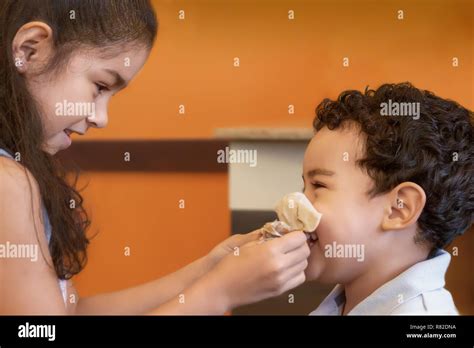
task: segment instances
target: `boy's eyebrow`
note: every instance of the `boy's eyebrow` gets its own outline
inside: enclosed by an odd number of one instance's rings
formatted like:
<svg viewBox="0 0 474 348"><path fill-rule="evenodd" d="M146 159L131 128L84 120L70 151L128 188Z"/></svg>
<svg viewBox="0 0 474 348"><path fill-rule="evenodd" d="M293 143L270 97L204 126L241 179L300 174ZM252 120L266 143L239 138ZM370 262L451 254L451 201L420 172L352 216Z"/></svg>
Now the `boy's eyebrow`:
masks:
<svg viewBox="0 0 474 348"><path fill-rule="evenodd" d="M115 81L112 87L115 87L121 89L126 87L128 83L125 80L117 71L110 69L103 69L114 77Z"/></svg>
<svg viewBox="0 0 474 348"><path fill-rule="evenodd" d="M312 177L318 175L332 176L335 175L335 172L325 169L320 168L316 168L316 169L311 170L307 173L308 177Z"/></svg>

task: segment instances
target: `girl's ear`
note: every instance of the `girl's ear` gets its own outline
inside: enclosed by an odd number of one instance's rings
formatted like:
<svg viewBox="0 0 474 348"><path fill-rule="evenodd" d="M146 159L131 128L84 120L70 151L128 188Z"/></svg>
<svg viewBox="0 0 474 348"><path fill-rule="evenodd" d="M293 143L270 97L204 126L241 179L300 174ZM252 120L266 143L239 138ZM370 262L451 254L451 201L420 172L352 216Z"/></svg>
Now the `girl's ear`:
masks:
<svg viewBox="0 0 474 348"><path fill-rule="evenodd" d="M416 223L424 208L426 201L426 195L423 189L418 185L412 182L403 182L394 188L388 195L388 199L386 203L385 211L382 223L382 230L399 230Z"/></svg>
<svg viewBox="0 0 474 348"><path fill-rule="evenodd" d="M38 70L47 62L53 51L54 43L52 30L50 26L42 22L36 21L34 22L30 22L22 26L17 32L12 42L12 49L14 62L16 67L20 73L33 73Z"/></svg>

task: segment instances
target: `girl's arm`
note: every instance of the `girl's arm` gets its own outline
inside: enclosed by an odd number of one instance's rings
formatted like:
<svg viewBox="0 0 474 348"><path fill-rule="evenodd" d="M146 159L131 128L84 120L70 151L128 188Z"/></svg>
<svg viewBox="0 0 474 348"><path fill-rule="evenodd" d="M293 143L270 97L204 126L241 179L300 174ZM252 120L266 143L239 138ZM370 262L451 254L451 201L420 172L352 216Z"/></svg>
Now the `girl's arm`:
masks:
<svg viewBox="0 0 474 348"><path fill-rule="evenodd" d="M212 269L213 265L209 257L206 256L197 260L177 271L171 274L150 282L130 288L119 291L92 296L79 299L76 309L76 314L144 314L151 311L162 304L181 293L199 278Z"/></svg>
<svg viewBox="0 0 474 348"><path fill-rule="evenodd" d="M84 298L80 298L76 310L78 314L144 314L149 312L168 301L179 296L197 280L207 273L224 257L234 251L234 247L240 247L250 242L258 240L260 233L258 230L251 233L234 235L228 238L215 247L209 254L195 261L174 273L144 284L130 288L115 292L102 294Z"/></svg>
<svg viewBox="0 0 474 348"><path fill-rule="evenodd" d="M178 272L160 280L131 289L105 295L96 296L88 305L89 313L127 313L138 314L151 314L175 315L180 314L222 314L238 306L262 300L266 298L276 296L303 283L305 279L304 270L308 264L309 249L306 243L306 236L301 232L292 232L278 239L263 243L256 241L245 244L241 246L238 254L231 253L226 256L208 272L202 272L202 259ZM178 279L188 272L195 273L194 267L199 269L202 276L189 286L185 288ZM166 287L168 294L175 293L166 302L153 308L154 301L150 298L165 298L160 293ZM176 287L172 282L179 282L180 288ZM149 299L139 297L149 295ZM83 304L79 300L79 307Z"/></svg>
<svg viewBox="0 0 474 348"><path fill-rule="evenodd" d="M231 254L226 256L208 273L179 295L148 314L160 314L164 315L175 314L222 314L237 307L279 295L305 282L304 270L308 265L307 259L310 252L306 242L306 236L301 232L292 232L282 237L262 244L257 241L249 243L241 247L239 255Z"/></svg>
<svg viewBox="0 0 474 348"><path fill-rule="evenodd" d="M81 313L114 314L120 313L147 314L222 314L233 307L257 301L277 295L302 283L309 253L305 235L301 232L293 232L275 240L260 244L258 242L248 243L242 246L238 255L231 253L226 256L211 270L207 260L216 261L212 258L200 259L179 271L162 279L130 289L80 300L74 311L74 303L69 303L65 306L54 269L41 219L41 199L36 181L24 168L12 160L0 158L0 262L0 314L39 314L43 315ZM225 254L220 249L215 254ZM21 248L23 255L17 254Z"/></svg>
<svg viewBox="0 0 474 348"><path fill-rule="evenodd" d="M41 217L41 207L39 190L35 179L21 166L14 161L0 156L0 314L67 314L50 255Z"/></svg>
<svg viewBox="0 0 474 348"><path fill-rule="evenodd" d="M199 278L190 286L184 289L164 303L154 308L143 308L142 314L161 315L222 314L238 306L262 300L266 298L276 296L303 283L305 279L304 270L307 266L307 258L309 254L309 249L306 243L306 236L301 232L293 232L278 239L261 244L256 241L248 243L242 246L238 255L232 253L227 255L214 267ZM150 303L137 298L140 293L156 297L157 293L151 292L152 286L145 290L145 284L141 290L134 289L106 295L108 306L116 305L120 309L128 308L122 303L132 296L132 303ZM119 311L103 307L105 296L95 304L104 310L123 313ZM160 284L155 291L162 291L161 286Z"/></svg>
<svg viewBox="0 0 474 348"><path fill-rule="evenodd" d="M9 159L0 156L0 314L40 314L44 315L79 314L145 314L178 294L209 270L212 266L210 258L206 257L200 259L172 274L146 284L116 292L77 300L77 294L71 285L68 289L68 307L65 306L48 247L43 224L39 189L33 176L20 165ZM19 255L19 249L23 250L24 255Z"/></svg>
<svg viewBox="0 0 474 348"><path fill-rule="evenodd" d="M21 166L12 160L0 156L0 314L143 314L157 307L182 291L211 268L214 261L207 257L202 258L174 273L157 280L135 287L112 293L77 300L77 294L72 286L68 287L67 307L65 308L57 277L53 267L43 225L39 190L35 179ZM28 257L18 257L21 249Z"/></svg>

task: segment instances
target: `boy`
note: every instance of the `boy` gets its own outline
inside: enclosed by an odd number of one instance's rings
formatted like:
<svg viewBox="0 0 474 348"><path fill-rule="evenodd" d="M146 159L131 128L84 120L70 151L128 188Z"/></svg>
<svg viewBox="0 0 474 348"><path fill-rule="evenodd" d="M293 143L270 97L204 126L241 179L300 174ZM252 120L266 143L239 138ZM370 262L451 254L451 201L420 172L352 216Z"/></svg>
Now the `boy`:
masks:
<svg viewBox="0 0 474 348"><path fill-rule="evenodd" d="M451 295L444 287L444 276L450 261L450 254L441 249L471 227L474 208L473 175L474 135L472 113L455 102L439 98L430 92L418 89L407 83L382 85L378 90L344 91L335 102L326 98L316 109L317 116L313 124L316 132L305 153L303 169L304 192L323 216L316 232L318 240L311 248L306 275L307 279L339 284L311 315L371 314L376 315L403 314L458 314Z"/></svg>

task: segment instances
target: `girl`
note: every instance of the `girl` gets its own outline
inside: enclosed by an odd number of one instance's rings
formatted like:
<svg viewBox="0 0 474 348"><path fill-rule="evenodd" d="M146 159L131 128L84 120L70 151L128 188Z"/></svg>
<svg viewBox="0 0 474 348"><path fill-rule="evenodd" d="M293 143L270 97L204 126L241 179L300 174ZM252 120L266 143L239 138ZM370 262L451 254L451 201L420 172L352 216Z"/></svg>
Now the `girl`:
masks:
<svg viewBox="0 0 474 348"><path fill-rule="evenodd" d="M1 0L0 10L0 246L5 249L39 250L39 258L30 259L14 253L0 254L0 314L192 314L196 313L221 314L237 306L272 297L303 283L309 250L303 232L294 232L282 238L264 243L257 243L259 231L231 237L214 248L210 253L173 274L130 289L78 299L70 279L85 267L88 240L86 230L90 223L83 207L81 196L68 181L53 155L71 144L71 133L85 134L90 127L103 128L107 123L107 105L111 97L129 83L144 65L156 36L157 22L151 5L145 0ZM75 107L73 115L56 106L65 101ZM70 199L75 199L76 209L69 209ZM240 247L239 256L234 256L233 247Z"/></svg>

